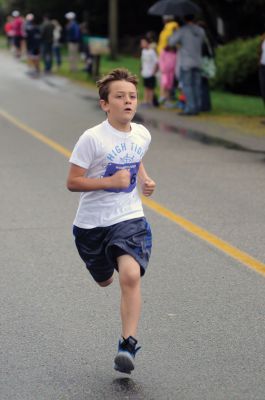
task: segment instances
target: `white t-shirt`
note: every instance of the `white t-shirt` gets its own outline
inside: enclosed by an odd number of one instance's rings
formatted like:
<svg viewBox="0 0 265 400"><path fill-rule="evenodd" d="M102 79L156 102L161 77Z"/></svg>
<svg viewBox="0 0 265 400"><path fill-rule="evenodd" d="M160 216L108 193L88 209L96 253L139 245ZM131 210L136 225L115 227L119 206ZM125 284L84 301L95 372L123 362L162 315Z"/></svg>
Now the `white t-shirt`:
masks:
<svg viewBox="0 0 265 400"><path fill-rule="evenodd" d="M87 169L86 176L92 178L98 178L111 175L121 169L127 168L131 172L131 183L128 189L113 190L99 190L81 193L79 205L74 222L77 227L88 229L99 227L109 226L122 221L141 217L144 215L141 201L136 184L137 184L137 174L140 162L147 150L151 140L151 136L148 130L144 126L135 123L131 123L131 131L127 133L119 131L112 127L107 120L100 124L84 132L80 137L75 146L69 161L83 168Z"/></svg>
<svg viewBox="0 0 265 400"><path fill-rule="evenodd" d="M144 78L149 78L155 75L155 68L158 63L158 58L156 53L154 49L152 48L148 48L150 49L142 49L141 56L141 76Z"/></svg>

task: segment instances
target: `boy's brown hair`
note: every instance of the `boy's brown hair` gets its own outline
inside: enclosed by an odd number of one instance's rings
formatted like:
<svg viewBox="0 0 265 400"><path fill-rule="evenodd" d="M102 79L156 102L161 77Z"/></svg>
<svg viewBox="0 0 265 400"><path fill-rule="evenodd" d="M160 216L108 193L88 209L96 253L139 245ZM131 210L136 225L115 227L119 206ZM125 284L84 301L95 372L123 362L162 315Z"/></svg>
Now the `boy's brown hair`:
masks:
<svg viewBox="0 0 265 400"><path fill-rule="evenodd" d="M118 68L113 70L108 74L98 81L96 82L97 86L99 89L99 96L101 100L103 100L108 101L109 89L110 84L115 81L121 81L123 80L134 84L137 88L138 80L137 76L132 74L129 70L122 68Z"/></svg>

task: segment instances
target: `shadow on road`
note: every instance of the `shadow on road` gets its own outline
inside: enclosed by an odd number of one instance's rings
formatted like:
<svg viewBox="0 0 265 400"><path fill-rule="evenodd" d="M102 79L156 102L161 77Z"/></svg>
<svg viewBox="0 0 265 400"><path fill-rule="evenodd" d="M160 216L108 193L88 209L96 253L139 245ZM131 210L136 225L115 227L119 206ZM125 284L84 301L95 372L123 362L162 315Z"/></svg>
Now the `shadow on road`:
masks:
<svg viewBox="0 0 265 400"><path fill-rule="evenodd" d="M113 380L112 385L116 393L119 393L124 395L131 399L144 399L144 397L143 388L137 383L130 378L126 377L120 377L122 378L117 378Z"/></svg>
<svg viewBox="0 0 265 400"><path fill-rule="evenodd" d="M251 149L234 142L217 137L215 137L187 128L174 126L160 121L157 121L151 118L148 118L137 113L133 121L147 125L147 124L163 132L168 133L172 133L177 134L187 139L193 140L201 143L207 145L220 146L224 148L245 152L261 154L265 154L265 150L257 150Z"/></svg>

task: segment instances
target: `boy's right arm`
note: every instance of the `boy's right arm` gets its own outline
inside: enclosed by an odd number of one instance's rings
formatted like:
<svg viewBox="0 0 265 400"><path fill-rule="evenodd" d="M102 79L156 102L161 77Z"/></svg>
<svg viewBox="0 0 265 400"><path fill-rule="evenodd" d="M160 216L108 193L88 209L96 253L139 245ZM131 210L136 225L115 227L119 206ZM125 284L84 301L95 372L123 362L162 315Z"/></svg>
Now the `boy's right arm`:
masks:
<svg viewBox="0 0 265 400"><path fill-rule="evenodd" d="M112 189L110 188L119 189L123 189L127 188L130 184L130 173L127 169L120 170L111 176L107 177L99 178L90 178L85 176L87 170L75 164L71 164L67 180L67 186L68 190L75 192L85 192L90 191Z"/></svg>

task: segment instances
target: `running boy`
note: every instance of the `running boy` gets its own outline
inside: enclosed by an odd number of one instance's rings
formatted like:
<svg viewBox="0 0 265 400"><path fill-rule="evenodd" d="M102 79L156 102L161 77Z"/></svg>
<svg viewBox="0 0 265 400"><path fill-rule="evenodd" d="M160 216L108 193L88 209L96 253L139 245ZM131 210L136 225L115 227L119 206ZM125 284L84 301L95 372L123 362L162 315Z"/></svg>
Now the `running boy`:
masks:
<svg viewBox="0 0 265 400"><path fill-rule="evenodd" d="M100 104L102 109L107 115L107 119L100 124L85 131L76 144L70 159L71 164L67 182L67 187L70 191L81 192L79 205L75 219L73 230L76 244L79 254L93 278L102 288L112 284L115 268L118 272L121 291L121 309L122 333L115 359L114 368L119 372L130 373L134 368L134 358L138 349L135 337L140 316L141 302L140 277L144 275L151 252L151 231L149 225L144 217L141 200L136 186L138 181L145 196L150 196L155 188L155 183L147 174L142 162L143 157L147 150L151 140L150 133L144 126L131 122L136 112L137 102L137 78L124 69L115 69L97 83L99 90Z"/></svg>

